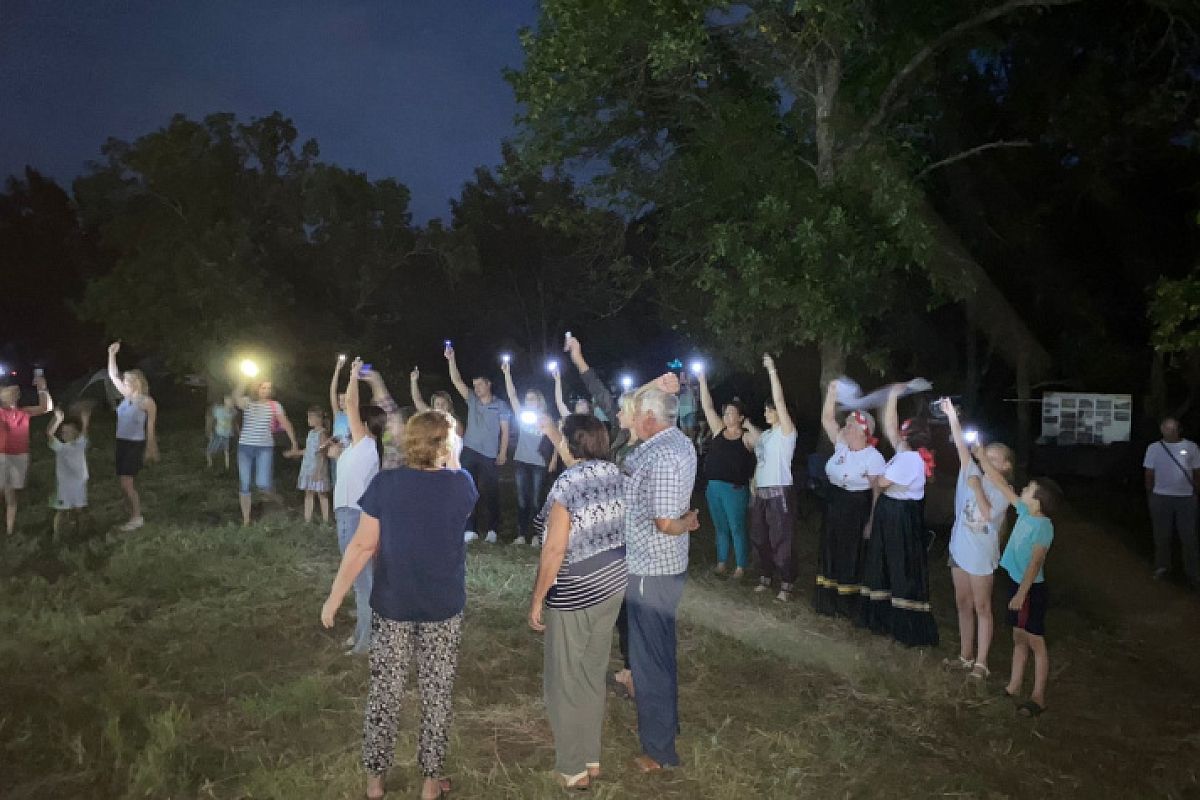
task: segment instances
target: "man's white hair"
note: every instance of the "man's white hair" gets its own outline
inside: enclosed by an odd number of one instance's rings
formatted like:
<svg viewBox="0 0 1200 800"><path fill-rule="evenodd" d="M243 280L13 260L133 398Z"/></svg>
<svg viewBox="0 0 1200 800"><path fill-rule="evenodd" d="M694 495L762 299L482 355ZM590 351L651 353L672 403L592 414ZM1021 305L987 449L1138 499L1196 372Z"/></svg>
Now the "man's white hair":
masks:
<svg viewBox="0 0 1200 800"><path fill-rule="evenodd" d="M676 395L668 393L656 388L649 388L640 392L637 398L637 411L652 414L656 420L665 425L672 426L676 424L678 416L679 400Z"/></svg>

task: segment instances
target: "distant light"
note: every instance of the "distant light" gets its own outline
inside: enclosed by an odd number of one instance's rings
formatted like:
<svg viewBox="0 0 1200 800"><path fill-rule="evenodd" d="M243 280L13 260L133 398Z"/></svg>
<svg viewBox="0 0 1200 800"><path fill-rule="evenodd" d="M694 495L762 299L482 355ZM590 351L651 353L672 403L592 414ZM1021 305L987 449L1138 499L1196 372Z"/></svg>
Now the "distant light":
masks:
<svg viewBox="0 0 1200 800"><path fill-rule="evenodd" d="M546 365L547 371L553 373L558 371L558 362L555 360L549 360Z"/></svg>
<svg viewBox="0 0 1200 800"><path fill-rule="evenodd" d="M535 425L538 421L538 414L532 411L523 411L520 415L521 422L526 425Z"/></svg>
<svg viewBox="0 0 1200 800"><path fill-rule="evenodd" d="M243 359L239 365L240 372L246 377L251 378L256 377L259 373L259 367L252 359Z"/></svg>

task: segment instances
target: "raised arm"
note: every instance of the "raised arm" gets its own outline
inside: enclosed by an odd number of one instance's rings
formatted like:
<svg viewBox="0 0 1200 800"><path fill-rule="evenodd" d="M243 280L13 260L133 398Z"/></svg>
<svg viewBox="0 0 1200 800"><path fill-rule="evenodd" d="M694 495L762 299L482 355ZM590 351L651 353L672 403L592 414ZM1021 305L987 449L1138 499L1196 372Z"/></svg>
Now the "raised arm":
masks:
<svg viewBox="0 0 1200 800"><path fill-rule="evenodd" d="M110 344L108 348L108 360L107 364L108 374L110 381L117 390L123 397L127 397L130 393L123 380L117 367L116 356L120 349L121 345L120 340Z"/></svg>
<svg viewBox="0 0 1200 800"><path fill-rule="evenodd" d="M445 346L444 355L448 363L449 376L452 383L464 400L469 400L469 389L462 377L456 362L456 356L455 351L452 345Z"/></svg>
<svg viewBox="0 0 1200 800"><path fill-rule="evenodd" d="M590 367L584 358L579 340L572 336L567 339L566 349L578 371L588 392L594 399L596 406L602 409L609 419L615 421L619 412L619 406L609 389Z"/></svg>
<svg viewBox="0 0 1200 800"><path fill-rule="evenodd" d="M55 435L64 420L64 414L62 409L55 409L52 420L47 427L46 432L46 436L51 442L51 447L54 448Z"/></svg>
<svg viewBox="0 0 1200 800"><path fill-rule="evenodd" d="M571 412L565 402L563 394L563 388L560 370L556 368L552 372L555 387L554 389L556 406L562 419L569 416Z"/></svg>
<svg viewBox="0 0 1200 800"><path fill-rule="evenodd" d="M898 411L898 398L904 388L902 384L894 384L889 388L883 416L883 424L885 435L893 449L898 451L902 440L900 430Z"/></svg>
<svg viewBox="0 0 1200 800"><path fill-rule="evenodd" d="M245 411L249 405L249 398L246 392L246 384L244 380L239 380L234 386L232 390L232 396L236 405L240 410Z"/></svg>
<svg viewBox="0 0 1200 800"><path fill-rule="evenodd" d="M337 397L339 384L340 372L344 364L346 359L345 355L339 355L336 360L329 388L329 399L332 417L336 417L339 412Z"/></svg>
<svg viewBox="0 0 1200 800"><path fill-rule="evenodd" d="M790 436L796 429L788 411L781 383L779 379L773 358L768 354L764 354L763 365L767 369L770 381L773 401L775 406L775 410L779 420L779 428L781 433L786 436Z"/></svg>
<svg viewBox="0 0 1200 800"><path fill-rule="evenodd" d="M366 436L368 431L361 417L359 401L359 384L361 373L362 362L361 358L355 358L351 365L349 380L347 387L345 402L348 421L352 439L352 443L356 444Z"/></svg>
<svg viewBox="0 0 1200 800"><path fill-rule="evenodd" d="M1000 472L992 465L983 452L981 446L977 445L972 451L984 474L991 483L996 486L1010 503L1015 506L1020 498Z"/></svg>
<svg viewBox="0 0 1200 800"><path fill-rule="evenodd" d="M831 443L836 444L840 436L840 430L836 420L836 399L839 386L837 379L829 381L822 409L821 424L823 429Z"/></svg>
<svg viewBox="0 0 1200 800"><path fill-rule="evenodd" d="M48 391L48 387L44 377L40 376L34 379L34 384L37 390L38 398L38 405L25 407L22 409L30 416L39 416L48 413L54 409L53 399Z"/></svg>
<svg viewBox="0 0 1200 800"><path fill-rule="evenodd" d="M971 454L963 432L956 408L950 398L944 398L939 401L939 407L948 419L953 441L960 461L960 470L967 470L971 462Z"/></svg>
<svg viewBox="0 0 1200 800"><path fill-rule="evenodd" d="M706 374L702 369L697 375L700 391L701 405L713 439L722 433L724 426L722 417L717 411L714 405L707 382Z"/></svg>
<svg viewBox="0 0 1200 800"><path fill-rule="evenodd" d="M414 405L418 412L426 412L430 410L430 406L425 401L419 389L419 376L420 378L419 368L414 367L410 374L410 394Z"/></svg>
<svg viewBox="0 0 1200 800"><path fill-rule="evenodd" d="M80 410L81 436L86 438L89 434L90 426L90 422L92 414L92 410L88 405L84 404Z"/></svg>
<svg viewBox="0 0 1200 800"><path fill-rule="evenodd" d="M520 398L515 388L511 375L511 371L510 364L506 361L502 361L501 368L504 378L505 387L509 402L513 412L518 418L523 408Z"/></svg>
<svg viewBox="0 0 1200 800"><path fill-rule="evenodd" d="M374 369L364 378L371 387L372 391L372 403L384 411L386 418L385 424L393 439L398 442L402 440L403 432L399 407L392 397L380 372Z"/></svg>

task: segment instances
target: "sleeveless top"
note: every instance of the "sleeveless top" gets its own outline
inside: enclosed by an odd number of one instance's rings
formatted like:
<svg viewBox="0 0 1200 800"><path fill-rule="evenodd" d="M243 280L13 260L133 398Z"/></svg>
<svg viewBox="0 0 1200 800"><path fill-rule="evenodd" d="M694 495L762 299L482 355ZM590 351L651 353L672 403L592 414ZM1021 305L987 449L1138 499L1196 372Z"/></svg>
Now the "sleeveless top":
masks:
<svg viewBox="0 0 1200 800"><path fill-rule="evenodd" d="M756 462L756 455L748 450L740 437L732 440L726 438L723 431L710 439L707 453L705 457L705 475L707 479L725 482L739 487L748 485L755 472Z"/></svg>
<svg viewBox="0 0 1200 800"><path fill-rule="evenodd" d="M144 441L146 437L146 431L147 413L141 403L140 398L136 401L126 396L117 408L116 439L131 441Z"/></svg>

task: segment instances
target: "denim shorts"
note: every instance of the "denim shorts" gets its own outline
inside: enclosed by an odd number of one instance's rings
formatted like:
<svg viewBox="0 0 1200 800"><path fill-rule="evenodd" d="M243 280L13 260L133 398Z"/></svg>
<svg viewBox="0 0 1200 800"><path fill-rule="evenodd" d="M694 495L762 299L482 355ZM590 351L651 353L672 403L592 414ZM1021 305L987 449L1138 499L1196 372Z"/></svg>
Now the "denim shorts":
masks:
<svg viewBox="0 0 1200 800"><path fill-rule="evenodd" d="M237 456L239 476L239 490L241 494L250 494L252 479L254 484L259 490L269 492L272 488L272 480L274 447L239 444Z"/></svg>

